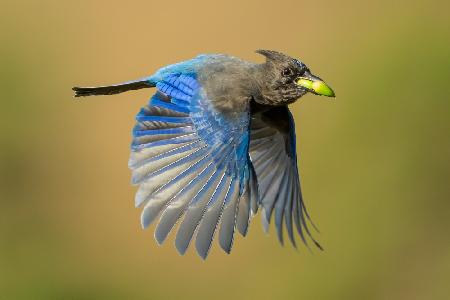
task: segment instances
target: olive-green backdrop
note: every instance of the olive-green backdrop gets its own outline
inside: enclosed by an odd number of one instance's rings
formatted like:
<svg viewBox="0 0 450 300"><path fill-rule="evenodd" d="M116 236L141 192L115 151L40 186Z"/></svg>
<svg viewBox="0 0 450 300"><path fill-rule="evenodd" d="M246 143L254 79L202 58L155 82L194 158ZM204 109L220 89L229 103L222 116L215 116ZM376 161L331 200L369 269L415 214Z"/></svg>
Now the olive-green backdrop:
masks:
<svg viewBox="0 0 450 300"><path fill-rule="evenodd" d="M359 299L450 299L450 22L449 1L356 1L255 1L9 1L1 0L0 17L0 299ZM263 61L254 51L259 48L280 50L303 60L336 91L336 99L308 95L291 106L297 124L299 160L305 200L311 214L321 231L317 236L325 248L324 252L280 246L272 229L267 237L263 232L259 214L253 221L247 238L237 237L231 255L226 255L214 244L210 257L204 262L191 250L182 258L173 247L173 235L163 247L157 246L153 238L153 227L146 231L141 230L139 220L140 210L134 208L134 192L127 167L131 131L135 115L153 91L144 90L113 96L76 100L72 97L71 86L116 83L148 75L158 68L203 53L227 53L254 61Z"/></svg>

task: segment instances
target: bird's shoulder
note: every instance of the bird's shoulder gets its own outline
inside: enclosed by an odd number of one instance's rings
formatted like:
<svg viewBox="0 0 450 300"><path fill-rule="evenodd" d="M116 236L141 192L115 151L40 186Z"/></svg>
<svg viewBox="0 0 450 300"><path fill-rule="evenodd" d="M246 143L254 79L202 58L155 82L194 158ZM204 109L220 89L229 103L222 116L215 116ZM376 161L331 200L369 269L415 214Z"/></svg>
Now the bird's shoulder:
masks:
<svg viewBox="0 0 450 300"><path fill-rule="evenodd" d="M255 91L256 87L254 80L253 72L255 64L248 62L236 57L224 54L201 54L194 58L164 67L157 71L150 79L156 82L163 81L165 78L174 74L182 74L188 76L192 76L199 84L199 93L209 101L216 110L220 112L241 111L247 111L249 106L248 103Z"/></svg>
<svg viewBox="0 0 450 300"><path fill-rule="evenodd" d="M198 69L197 76L199 83L203 87L208 98L213 104L215 108L223 112L232 111L243 111L248 110L249 101L256 92L257 86L253 75L254 69L254 64L229 55L217 55L211 57Z"/></svg>

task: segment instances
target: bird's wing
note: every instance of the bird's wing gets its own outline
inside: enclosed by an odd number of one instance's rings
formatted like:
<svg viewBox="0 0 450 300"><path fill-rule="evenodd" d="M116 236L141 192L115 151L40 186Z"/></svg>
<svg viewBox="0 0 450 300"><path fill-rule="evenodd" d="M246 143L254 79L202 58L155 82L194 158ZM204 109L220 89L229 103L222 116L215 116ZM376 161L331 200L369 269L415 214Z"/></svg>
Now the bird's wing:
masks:
<svg viewBox="0 0 450 300"><path fill-rule="evenodd" d="M310 221L303 202L300 186L297 162L296 149L295 125L292 115L286 106L272 108L252 114L251 121L250 148L249 150L252 164L256 173L259 193L259 204L262 208L262 222L267 232L269 224L273 211L275 216L275 223L279 240L283 244L283 218L291 241L295 247L293 228L293 222L302 240L306 244L306 236L307 234L320 249L322 247L312 238L307 225Z"/></svg>
<svg viewBox="0 0 450 300"><path fill-rule="evenodd" d="M157 92L150 100L149 104L142 109L136 117L137 123L134 129L131 155L129 165L132 170L132 183L139 185L135 200L136 207L143 207L141 218L142 227L146 228L160 215L159 223L156 228L155 237L158 242L162 243L179 219L183 216L176 238L176 247L181 254L185 253L194 234L196 233L196 250L204 259L208 254L216 229L218 230L220 246L227 252L231 250L235 228L246 230L250 216L250 192L249 180L252 176L248 152L249 138L249 112L232 114L225 116L214 109L194 74L172 74L166 76L156 84Z"/></svg>

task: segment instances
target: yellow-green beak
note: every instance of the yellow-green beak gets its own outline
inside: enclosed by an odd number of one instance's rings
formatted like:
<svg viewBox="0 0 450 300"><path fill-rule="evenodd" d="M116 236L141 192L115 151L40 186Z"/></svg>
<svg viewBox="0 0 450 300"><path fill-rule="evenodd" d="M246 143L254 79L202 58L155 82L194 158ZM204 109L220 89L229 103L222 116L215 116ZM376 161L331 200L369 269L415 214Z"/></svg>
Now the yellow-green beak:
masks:
<svg viewBox="0 0 450 300"><path fill-rule="evenodd" d="M311 92L318 95L321 95L329 97L335 97L335 94L333 90L323 81L319 78L312 75L311 75L307 77L300 77L296 82L296 84L303 87L307 89Z"/></svg>

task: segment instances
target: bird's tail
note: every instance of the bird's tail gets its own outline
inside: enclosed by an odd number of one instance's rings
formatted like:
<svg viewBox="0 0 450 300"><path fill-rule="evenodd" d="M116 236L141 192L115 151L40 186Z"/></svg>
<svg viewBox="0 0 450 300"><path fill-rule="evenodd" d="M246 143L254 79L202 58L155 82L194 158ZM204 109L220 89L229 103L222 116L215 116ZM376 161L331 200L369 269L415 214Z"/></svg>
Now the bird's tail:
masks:
<svg viewBox="0 0 450 300"><path fill-rule="evenodd" d="M73 87L72 90L75 91L75 97L93 96L100 95L111 95L121 93L132 90L137 90L139 89L155 87L155 83L147 79L141 79L134 81L127 82L120 84L107 86L93 87Z"/></svg>

